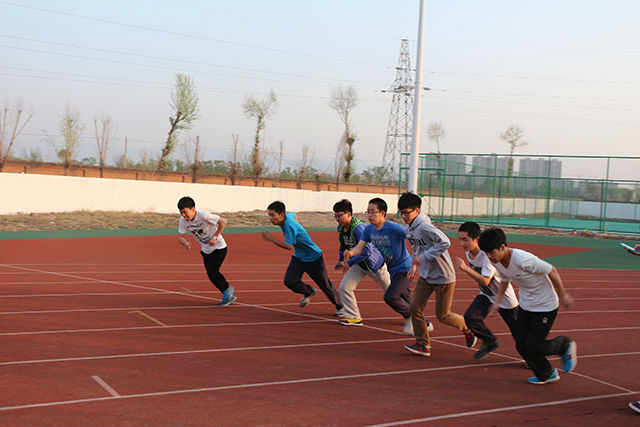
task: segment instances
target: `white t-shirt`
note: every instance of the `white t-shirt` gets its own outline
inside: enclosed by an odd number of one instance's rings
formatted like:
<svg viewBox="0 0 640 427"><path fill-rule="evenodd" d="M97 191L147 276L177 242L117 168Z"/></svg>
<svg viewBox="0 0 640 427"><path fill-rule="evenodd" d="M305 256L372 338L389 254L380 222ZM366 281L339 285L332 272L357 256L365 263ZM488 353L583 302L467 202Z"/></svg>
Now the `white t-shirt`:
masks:
<svg viewBox="0 0 640 427"><path fill-rule="evenodd" d="M511 259L508 267L504 267L500 262L493 264L497 269L503 280L509 280L519 287L520 306L527 311L538 312L548 312L557 309L559 305L559 300L552 283L548 276L552 270L552 265L532 254L523 250L517 249L512 249Z"/></svg>
<svg viewBox="0 0 640 427"><path fill-rule="evenodd" d="M471 254L469 252L465 252L466 256L471 268L480 275L491 278L489 285L485 286L478 284L481 294L485 296L490 300L492 304L495 304L495 297L498 293L498 289L501 278L494 266L483 251L480 251L475 258L471 258ZM503 297L499 305L500 308L508 309L512 309L518 306L518 300L511 284L509 283L506 289Z"/></svg>
<svg viewBox="0 0 640 427"><path fill-rule="evenodd" d="M215 250L225 248L227 245L222 235L219 236L215 245L209 245L209 242L213 237L217 229L217 224L220 218L218 215L203 211L196 210L196 215L192 221L188 221L182 217L180 217L178 230L179 234L185 234L189 231L201 245L202 253L209 254Z"/></svg>

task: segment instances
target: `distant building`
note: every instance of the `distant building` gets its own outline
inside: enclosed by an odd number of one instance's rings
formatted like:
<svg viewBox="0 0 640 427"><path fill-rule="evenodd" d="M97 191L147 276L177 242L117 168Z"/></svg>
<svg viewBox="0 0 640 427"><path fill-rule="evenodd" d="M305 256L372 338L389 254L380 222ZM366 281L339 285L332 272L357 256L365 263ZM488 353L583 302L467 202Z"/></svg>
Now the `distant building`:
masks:
<svg viewBox="0 0 640 427"><path fill-rule="evenodd" d="M556 159L534 158L521 158L519 161L519 173L522 175L551 177L554 178L561 178L562 162Z"/></svg>
<svg viewBox="0 0 640 427"><path fill-rule="evenodd" d="M497 159L495 155L489 155L485 156L476 156L472 157L472 173L475 175L494 175L494 168L498 167L497 168L497 175L506 175L508 168L508 157L497 157Z"/></svg>

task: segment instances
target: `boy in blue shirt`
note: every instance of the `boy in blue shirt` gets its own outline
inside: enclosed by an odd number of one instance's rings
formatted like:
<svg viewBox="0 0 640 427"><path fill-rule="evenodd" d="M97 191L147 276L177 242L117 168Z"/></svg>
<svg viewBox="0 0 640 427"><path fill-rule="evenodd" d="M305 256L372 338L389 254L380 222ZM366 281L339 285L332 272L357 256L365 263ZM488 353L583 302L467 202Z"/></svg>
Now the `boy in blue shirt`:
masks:
<svg viewBox="0 0 640 427"><path fill-rule="evenodd" d="M365 229L357 246L350 250L344 251L344 258L348 259L360 255L368 243L372 243L383 254L392 282L385 292L384 297L385 302L405 319L405 325L403 331L406 335L413 335L414 329L411 321L409 308L411 279L409 273L412 267L412 259L405 245L406 234L403 226L386 220L387 204L382 198L374 198L368 202L367 214L370 224ZM428 330L433 330L432 325L425 319Z"/></svg>
<svg viewBox="0 0 640 427"><path fill-rule="evenodd" d="M282 201L274 201L268 206L267 211L271 224L281 227L285 240L276 239L271 232L262 232L262 238L281 248L294 252L285 274L284 283L292 291L303 295L299 303L299 307L306 307L316 292L316 289L301 280L304 272L311 278L325 294L329 300L336 308L335 316L342 316L343 310L340 295L329 279L328 274L321 250L311 239L304 227L297 222L294 213L287 213L285 205Z"/></svg>

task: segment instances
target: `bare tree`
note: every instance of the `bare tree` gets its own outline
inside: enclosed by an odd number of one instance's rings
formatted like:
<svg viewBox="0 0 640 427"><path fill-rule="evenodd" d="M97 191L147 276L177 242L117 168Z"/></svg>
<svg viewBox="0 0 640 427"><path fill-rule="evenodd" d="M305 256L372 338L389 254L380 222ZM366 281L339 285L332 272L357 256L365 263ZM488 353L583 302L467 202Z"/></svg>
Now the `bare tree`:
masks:
<svg viewBox="0 0 640 427"><path fill-rule="evenodd" d="M64 141L61 146L57 145L55 137L44 131L45 140L52 144L59 160L63 163L64 169L64 175L68 175L68 170L73 163L77 152L80 139L80 135L84 129L84 125L80 120L80 114L66 103L64 115L60 117L59 126L59 131Z"/></svg>
<svg viewBox="0 0 640 427"><path fill-rule="evenodd" d="M299 162L296 172L296 188L301 189L302 185L302 181L306 178L307 172L311 165L313 161L313 156L308 145L303 145L302 150L302 155Z"/></svg>
<svg viewBox="0 0 640 427"><path fill-rule="evenodd" d="M246 96L242 107L244 113L247 117L256 119L256 128L254 140L254 145L250 155L250 161L252 169L252 173L256 187L258 185L260 177L264 171L265 167L265 160L266 156L261 147L261 136L266 126L265 122L268 117L273 114L278 104L277 98L273 90L270 91L263 99L259 99L252 95Z"/></svg>
<svg viewBox="0 0 640 427"><path fill-rule="evenodd" d="M500 139L509 145L510 149L510 155L508 163L508 171L507 175L512 177L514 165L513 155L516 149L517 148L526 146L529 143L523 140L524 134L523 129L519 126L515 125L510 125L506 131L500 134Z"/></svg>
<svg viewBox="0 0 640 427"><path fill-rule="evenodd" d="M352 163L354 156L353 145L357 136L352 132L350 119L352 110L358 105L359 101L356 90L351 85L345 88L341 84L332 91L328 105L337 112L340 119L344 126L344 131L337 150L336 155L335 174L336 172L336 186L339 182L341 174L343 179L348 182L353 173Z"/></svg>
<svg viewBox="0 0 640 427"><path fill-rule="evenodd" d="M282 170L283 154L284 148L284 144L282 140L280 140L279 144L279 148L278 167L278 171L277 173L278 179L280 182Z"/></svg>
<svg viewBox="0 0 640 427"><path fill-rule="evenodd" d="M163 170L166 165L166 159L174 150L177 144L177 137L176 132L180 130L188 130L192 128L199 117L198 103L199 99L195 90L193 80L189 76L182 74L175 74L175 87L174 91L171 95L171 102L169 103L173 110L173 114L169 118L170 128L165 146L162 151L158 164L158 170Z"/></svg>
<svg viewBox="0 0 640 427"><path fill-rule="evenodd" d="M234 185L240 173L240 162L238 158L240 148L239 143L240 145L239 135L235 134L232 134L232 147L230 164L229 173L232 185Z"/></svg>
<svg viewBox="0 0 640 427"><path fill-rule="evenodd" d="M5 164L10 155L11 150L15 141L22 132L32 117L33 114L31 112L27 114L26 118L22 118L23 110L21 101L16 101L13 108L6 102L1 116L0 117L0 171L2 171ZM22 124L20 120L24 120Z"/></svg>
<svg viewBox="0 0 640 427"><path fill-rule="evenodd" d="M427 133L429 140L435 142L438 156L438 159L441 152L440 147L440 140L446 137L446 133L441 123L437 122L433 122L428 125Z"/></svg>
<svg viewBox="0 0 640 427"><path fill-rule="evenodd" d="M100 177L102 178L104 174L104 167L106 162L106 158L110 141L112 129L112 123L111 118L107 116L103 116L100 120L100 132L98 125L98 119L94 116L94 125L96 141L98 149L99 159L98 158L99 163Z"/></svg>
<svg viewBox="0 0 640 427"><path fill-rule="evenodd" d="M200 141L199 136L196 136L195 142L191 137L185 142L184 146L186 154L186 162L188 166L192 173L192 181L193 183L197 182L202 166L201 156Z"/></svg>

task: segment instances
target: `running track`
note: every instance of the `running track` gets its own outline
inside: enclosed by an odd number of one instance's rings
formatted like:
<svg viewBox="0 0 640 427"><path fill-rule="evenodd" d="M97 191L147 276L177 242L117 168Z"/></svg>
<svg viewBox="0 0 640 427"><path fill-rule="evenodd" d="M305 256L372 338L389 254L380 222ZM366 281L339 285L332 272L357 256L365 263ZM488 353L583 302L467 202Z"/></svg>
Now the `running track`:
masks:
<svg viewBox="0 0 640 427"><path fill-rule="evenodd" d="M380 289L370 280L362 282L357 292L366 327L343 327L331 315L333 309L320 292L306 309L298 308L299 297L285 288L281 281L289 258L287 252L261 240L258 234L228 234L229 254L222 270L237 290L238 302L226 308L214 306L220 297L207 280L197 251L185 251L172 236L2 241L0 249L0 426L222 425L227 426L282 425L343 426L400 425L501 426L505 425L638 426L640 417L626 406L628 401L640 399L640 271L561 270L565 284L577 301L573 308L561 310L551 335L566 334L578 342L579 362L574 374L562 374L559 382L538 387L525 382L531 371L525 370L506 328L499 317L489 319L489 325L499 336L501 347L485 360L476 363L459 332L436 321L431 358L410 355L401 345L412 341L400 333L404 322L382 302ZM458 277L453 311L462 313L477 293L477 288L462 272ZM334 232L313 232L312 237L324 250L328 267L337 259L337 240ZM560 255L585 250L567 247L513 244L542 256ZM330 268L331 278L337 287L341 276ZM452 256L463 254L454 238ZM432 301L427 306L427 314L434 321Z"/></svg>

